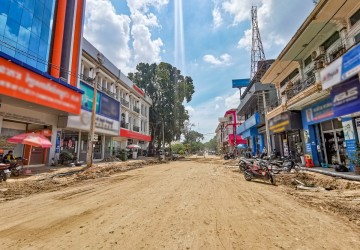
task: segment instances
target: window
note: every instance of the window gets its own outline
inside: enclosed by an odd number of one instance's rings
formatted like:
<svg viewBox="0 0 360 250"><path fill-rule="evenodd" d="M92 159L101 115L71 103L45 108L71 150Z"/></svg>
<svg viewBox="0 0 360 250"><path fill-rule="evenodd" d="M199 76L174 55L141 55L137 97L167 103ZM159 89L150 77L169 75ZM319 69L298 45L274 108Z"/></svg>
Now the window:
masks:
<svg viewBox="0 0 360 250"><path fill-rule="evenodd" d="M299 69L296 69L288 75L280 84L280 87L282 87L293 78L299 74Z"/></svg>
<svg viewBox="0 0 360 250"><path fill-rule="evenodd" d="M312 61L311 55L307 57L304 61L304 67L308 66Z"/></svg>
<svg viewBox="0 0 360 250"><path fill-rule="evenodd" d="M333 35L332 35L321 45L324 46L325 51L326 50L340 38L339 32L337 30L334 34L333 32Z"/></svg>
<svg viewBox="0 0 360 250"><path fill-rule="evenodd" d="M53 22L54 12L55 0L38 1L32 0L23 1L7 0L1 0L0 9L0 51L34 67L44 72L48 70L47 62L49 55Z"/></svg>
<svg viewBox="0 0 360 250"><path fill-rule="evenodd" d="M354 36L354 40L355 44L359 43L360 41L360 33L358 33L358 34Z"/></svg>
<svg viewBox="0 0 360 250"><path fill-rule="evenodd" d="M352 26L356 24L360 19L360 9L358 9L350 18L350 25Z"/></svg>

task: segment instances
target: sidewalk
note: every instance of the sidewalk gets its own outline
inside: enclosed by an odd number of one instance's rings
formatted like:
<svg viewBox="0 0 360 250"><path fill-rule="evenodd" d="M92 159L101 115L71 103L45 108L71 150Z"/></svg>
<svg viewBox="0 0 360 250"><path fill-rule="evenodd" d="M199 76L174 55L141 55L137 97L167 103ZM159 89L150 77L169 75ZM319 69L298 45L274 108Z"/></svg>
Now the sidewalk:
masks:
<svg viewBox="0 0 360 250"><path fill-rule="evenodd" d="M322 174L345 179L351 180L360 181L360 175L355 175L355 173L353 172L336 172L334 168L330 168L314 167L309 168L307 167L305 168L303 167L306 171L319 173Z"/></svg>

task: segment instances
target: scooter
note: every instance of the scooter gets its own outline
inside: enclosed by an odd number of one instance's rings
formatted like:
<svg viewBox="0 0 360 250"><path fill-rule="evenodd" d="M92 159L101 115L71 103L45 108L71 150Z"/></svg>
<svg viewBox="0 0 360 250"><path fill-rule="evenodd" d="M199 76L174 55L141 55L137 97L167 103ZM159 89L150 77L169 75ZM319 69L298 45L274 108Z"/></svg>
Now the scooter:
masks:
<svg viewBox="0 0 360 250"><path fill-rule="evenodd" d="M252 179L256 179L269 180L272 185L276 185L276 181L275 176L267 166L264 162L260 161L256 161L252 166L248 166L246 170L244 172L244 177L246 181L251 181Z"/></svg>
<svg viewBox="0 0 360 250"><path fill-rule="evenodd" d="M224 156L224 160L235 159L235 155L232 153L226 153Z"/></svg>
<svg viewBox="0 0 360 250"><path fill-rule="evenodd" d="M9 165L7 164L0 164L0 182L5 181L10 177L11 173L11 171L9 169Z"/></svg>
<svg viewBox="0 0 360 250"><path fill-rule="evenodd" d="M20 175L23 169L24 161L25 159L21 157L17 157L19 158L16 158L16 160L11 162L10 165L9 170L11 171L11 175L15 176L16 177Z"/></svg>

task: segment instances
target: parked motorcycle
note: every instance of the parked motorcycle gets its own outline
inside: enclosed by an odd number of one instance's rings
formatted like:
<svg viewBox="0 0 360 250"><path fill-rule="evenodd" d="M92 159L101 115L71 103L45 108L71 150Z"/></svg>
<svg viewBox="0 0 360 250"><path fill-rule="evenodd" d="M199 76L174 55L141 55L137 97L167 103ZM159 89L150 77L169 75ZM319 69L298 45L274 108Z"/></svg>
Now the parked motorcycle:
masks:
<svg viewBox="0 0 360 250"><path fill-rule="evenodd" d="M15 161L10 162L10 165L9 170L11 171L11 175L16 177L20 175L23 169L23 163L24 159L21 157L17 157Z"/></svg>
<svg viewBox="0 0 360 250"><path fill-rule="evenodd" d="M5 181L10 177L11 173L11 171L9 169L9 165L7 164L0 164L0 182Z"/></svg>
<svg viewBox="0 0 360 250"><path fill-rule="evenodd" d="M236 158L234 154L232 153L226 153L224 156L224 160L235 159Z"/></svg>
<svg viewBox="0 0 360 250"><path fill-rule="evenodd" d="M240 172L244 172L249 166L252 166L255 160L256 159L250 159L243 157L242 157L239 162L238 165L239 163L239 168Z"/></svg>
<svg viewBox="0 0 360 250"><path fill-rule="evenodd" d="M244 176L245 180L250 181L253 179L260 179L270 181L271 184L276 185L276 179L274 173L271 172L271 171L264 162L260 161L256 161L253 165L247 167L244 172Z"/></svg>
<svg viewBox="0 0 360 250"><path fill-rule="evenodd" d="M283 172L291 172L293 169L295 172L299 172L301 170L301 166L297 163L292 158L288 157L284 157L280 160L275 160L269 161L269 167L272 171L276 173Z"/></svg>

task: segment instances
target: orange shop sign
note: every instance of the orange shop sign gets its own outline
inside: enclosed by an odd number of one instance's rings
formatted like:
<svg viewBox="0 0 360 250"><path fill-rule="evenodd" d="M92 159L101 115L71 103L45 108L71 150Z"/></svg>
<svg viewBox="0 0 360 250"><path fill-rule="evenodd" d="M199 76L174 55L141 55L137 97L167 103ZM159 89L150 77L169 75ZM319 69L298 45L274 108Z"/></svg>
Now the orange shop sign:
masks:
<svg viewBox="0 0 360 250"><path fill-rule="evenodd" d="M52 108L63 111L75 114L80 114L81 100L81 93L60 84L18 65L3 58L0 58L0 93L5 95Z"/></svg>

